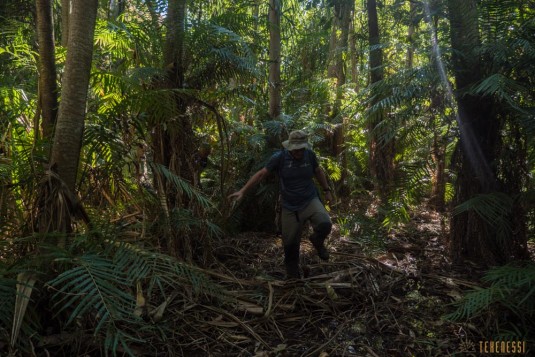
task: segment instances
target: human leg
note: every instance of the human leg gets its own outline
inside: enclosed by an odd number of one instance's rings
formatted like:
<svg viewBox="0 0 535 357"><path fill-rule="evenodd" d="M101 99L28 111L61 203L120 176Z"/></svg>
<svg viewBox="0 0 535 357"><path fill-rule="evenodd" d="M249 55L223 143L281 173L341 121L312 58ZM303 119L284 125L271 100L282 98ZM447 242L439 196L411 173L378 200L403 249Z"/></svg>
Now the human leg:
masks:
<svg viewBox="0 0 535 357"><path fill-rule="evenodd" d="M309 238L316 249L320 258L325 261L329 259L329 253L324 244L325 240L330 233L332 228L332 223L329 215L325 208L319 199L315 199L306 207L305 212L311 223L314 232Z"/></svg>
<svg viewBox="0 0 535 357"><path fill-rule="evenodd" d="M281 213L282 233L283 242L285 259L284 260L288 278L300 278L299 265L299 255L302 224L298 214L283 208Z"/></svg>

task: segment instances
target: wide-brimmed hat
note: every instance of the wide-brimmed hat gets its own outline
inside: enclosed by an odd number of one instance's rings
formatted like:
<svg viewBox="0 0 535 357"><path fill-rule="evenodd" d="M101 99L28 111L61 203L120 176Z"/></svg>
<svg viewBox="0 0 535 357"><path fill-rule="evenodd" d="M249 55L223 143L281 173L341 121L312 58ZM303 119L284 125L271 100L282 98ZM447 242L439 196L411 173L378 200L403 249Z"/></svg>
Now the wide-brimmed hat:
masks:
<svg viewBox="0 0 535 357"><path fill-rule="evenodd" d="M283 147L290 151L295 150L306 148L310 148L310 144L308 142L308 134L305 132L301 130L295 130L297 131L292 131L289 135L289 139L285 141L282 143Z"/></svg>

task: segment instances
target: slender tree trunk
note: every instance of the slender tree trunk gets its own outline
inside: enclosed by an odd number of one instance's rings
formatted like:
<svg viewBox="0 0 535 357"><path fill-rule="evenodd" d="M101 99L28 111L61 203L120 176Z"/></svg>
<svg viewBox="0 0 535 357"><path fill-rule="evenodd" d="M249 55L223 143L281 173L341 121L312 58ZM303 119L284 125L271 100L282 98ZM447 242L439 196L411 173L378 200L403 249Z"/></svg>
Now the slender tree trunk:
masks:
<svg viewBox="0 0 535 357"><path fill-rule="evenodd" d="M172 100L176 110L176 116L163 120L154 121L153 139L152 143L154 155L154 162L168 168L171 173L189 182L194 185L194 166L193 159L196 148L190 116L188 114L188 101L177 94L170 94L167 100ZM164 49L164 64L168 76L157 86L172 90L184 88L186 67L185 56L185 48L187 5L187 0L169 0L167 16L165 22L167 29L166 39ZM186 194L180 190L169 180L159 173L155 171L155 182L163 209L169 219L170 212L179 208L185 208L192 209L190 200ZM163 241L164 247L169 254L181 257L187 261L191 261L193 257L193 246L196 242L191 241L189 237L177 235L169 225Z"/></svg>
<svg viewBox="0 0 535 357"><path fill-rule="evenodd" d="M387 119L382 111L378 110L368 120L368 128L370 135L369 143L370 149L370 170L372 177L377 181L377 187L381 200L385 201L390 189L394 174L393 159L395 154L394 139L385 139L385 132L390 129L385 127L384 122ZM371 85L383 80L384 74L383 67L383 55L380 46L380 36L377 9L377 5L375 0L367 0L368 22L370 53L369 57L370 77ZM371 104L373 105L378 102L380 93L372 93L375 98Z"/></svg>
<svg viewBox="0 0 535 357"><path fill-rule="evenodd" d="M60 177L71 191L74 192L77 176L86 110L86 105L93 50L93 41L97 10L99 0L72 0L73 9L69 23L69 39L65 70L62 83L62 92L51 157L51 163L55 166Z"/></svg>
<svg viewBox="0 0 535 357"><path fill-rule="evenodd" d="M356 86L354 87L356 92L360 91L359 82L359 58L360 56L357 50L357 37L355 31L355 20L353 17L350 22L349 34L348 36L349 48L349 52L351 72L351 81Z"/></svg>
<svg viewBox="0 0 535 357"><path fill-rule="evenodd" d="M258 29L260 21L260 16L259 18L260 12L260 6L261 0L254 0L252 7L253 27L253 32L255 35L258 31Z"/></svg>
<svg viewBox="0 0 535 357"><path fill-rule="evenodd" d="M69 27L69 19L71 11L72 1L74 0L61 0L61 22L60 26L61 34L61 44L63 47L67 47L68 43Z"/></svg>
<svg viewBox="0 0 535 357"><path fill-rule="evenodd" d="M338 20L339 24L340 37L338 39L335 59L335 63L337 83L337 88L339 89L346 83L346 55L348 52L348 41L350 28L354 7L354 0L340 0L340 4L338 13L336 16ZM341 94L339 96L341 100Z"/></svg>
<svg viewBox="0 0 535 357"><path fill-rule="evenodd" d="M341 90L346 81L346 65L345 56L348 52L348 42L350 27L354 6L354 2L350 0L338 0L334 2L333 17L333 23L329 48L329 53L328 76L331 78L336 78L336 98L330 114L331 118L335 118L339 113L343 94Z"/></svg>
<svg viewBox="0 0 535 357"><path fill-rule="evenodd" d="M433 125L433 145L431 151L432 158L434 165L432 176L432 187L430 204L433 205L438 212L444 212L445 208L445 198L446 176L446 149L447 143L444 142L444 138L441 134L438 127L441 125ZM434 117L430 119L435 124L441 120L439 118Z"/></svg>
<svg viewBox="0 0 535 357"><path fill-rule="evenodd" d="M412 68L414 60L414 36L416 28L416 5L413 0L409 0L409 19L408 34L407 36L409 45L407 51L407 68Z"/></svg>
<svg viewBox="0 0 535 357"><path fill-rule="evenodd" d="M339 159L342 167L342 173L337 190L344 191L347 174L347 161L344 153L345 141L345 132L347 128L347 118L341 117L341 109L343 98L343 87L346 82L346 56L349 52L348 47L350 27L352 20L354 5L354 1L350 0L338 0L334 2L333 17L333 22L330 45L330 52L329 57L331 63L328 68L328 73L331 78L336 78L336 95L329 114L333 127L331 145L331 152L333 156Z"/></svg>
<svg viewBox="0 0 535 357"><path fill-rule="evenodd" d="M184 75L185 35L186 14L187 10L186 5L186 0L169 0L168 11L166 19L167 34L164 51L164 62L165 66L168 70L169 79L175 88L182 88L184 83Z"/></svg>
<svg viewBox="0 0 535 357"><path fill-rule="evenodd" d="M281 6L280 0L270 0L269 7L269 35L270 33L269 47L269 115L271 119L275 119L279 117L282 109L281 86L281 37L280 28Z"/></svg>
<svg viewBox="0 0 535 357"><path fill-rule="evenodd" d="M54 31L53 26L52 0L36 0L37 27L37 31L39 47L39 97L42 117L42 121L41 125L44 138L50 140L52 139L58 108L56 74L55 59ZM38 131L37 126L34 130Z"/></svg>
<svg viewBox="0 0 535 357"><path fill-rule="evenodd" d="M369 62L370 64L370 81L372 85L382 80L384 75L382 67L383 63L383 56L382 49L378 47L380 44L380 36L377 9L377 5L375 0L367 0L368 23L370 54Z"/></svg>
<svg viewBox="0 0 535 357"><path fill-rule="evenodd" d="M448 144L447 139L442 132L442 121L441 117L445 117L444 112L444 99L446 96L445 91L435 86L429 95L431 99L429 109L431 115L430 119L432 123L433 141L431 152L432 158L434 165L432 173L432 186L430 204L439 212L445 212L445 198L447 177L446 174L446 149ZM431 29L432 43L438 45L438 39L436 31L438 24L438 17L426 17L425 20ZM440 69L437 60L438 54L434 48L429 54L429 60L432 65L438 72ZM414 18L414 14L410 17ZM411 10L415 10L413 7Z"/></svg>
<svg viewBox="0 0 535 357"><path fill-rule="evenodd" d="M69 39L65 69L62 82L62 94L58 112L50 158L50 169L44 177L39 189L35 206L37 210L35 229L41 233L58 232L67 233L72 230L71 217L76 215L89 224L89 219L74 195L79 163L86 110L86 105L93 49L93 40L98 4L98 0L72 0L73 9L69 24ZM65 243L65 237L61 236L55 243L62 247Z"/></svg>
<svg viewBox="0 0 535 357"><path fill-rule="evenodd" d="M109 0L109 6L108 11L109 9L108 17L109 19L114 20L118 18L124 11L125 7L125 0Z"/></svg>

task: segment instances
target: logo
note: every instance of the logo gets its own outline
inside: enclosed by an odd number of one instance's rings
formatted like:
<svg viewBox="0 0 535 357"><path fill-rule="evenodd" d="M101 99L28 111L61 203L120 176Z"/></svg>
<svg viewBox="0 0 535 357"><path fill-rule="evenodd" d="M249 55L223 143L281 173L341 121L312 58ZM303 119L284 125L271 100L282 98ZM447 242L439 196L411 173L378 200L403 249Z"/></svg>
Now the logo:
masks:
<svg viewBox="0 0 535 357"><path fill-rule="evenodd" d="M526 341L519 341L521 340L513 341L494 341L491 340L487 341L479 341L479 353L492 354L525 354L527 351L527 345Z"/></svg>

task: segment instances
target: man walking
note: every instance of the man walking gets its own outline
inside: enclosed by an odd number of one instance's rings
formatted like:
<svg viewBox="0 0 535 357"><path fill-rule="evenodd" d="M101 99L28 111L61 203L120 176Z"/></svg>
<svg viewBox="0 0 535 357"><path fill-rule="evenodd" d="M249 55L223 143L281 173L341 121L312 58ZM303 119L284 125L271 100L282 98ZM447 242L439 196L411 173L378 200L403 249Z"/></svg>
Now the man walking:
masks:
<svg viewBox="0 0 535 357"><path fill-rule="evenodd" d="M304 225L308 220L311 224L314 232L309 238L317 251L319 257L326 262L329 258L329 253L324 243L332 228L332 222L324 206L320 200L313 178L315 177L321 186L325 194L326 202L332 201L332 197L324 171L319 165L315 153L311 150L308 141L308 135L303 131L299 130L290 132L289 139L283 142L284 149L271 157L266 166L254 174L240 190L228 196L229 199L241 200L246 192L265 178L269 173L274 172L278 173L282 198L282 211L281 215L282 227L282 235L285 257L284 261L288 278L300 278L299 261L299 255L301 236Z"/></svg>

